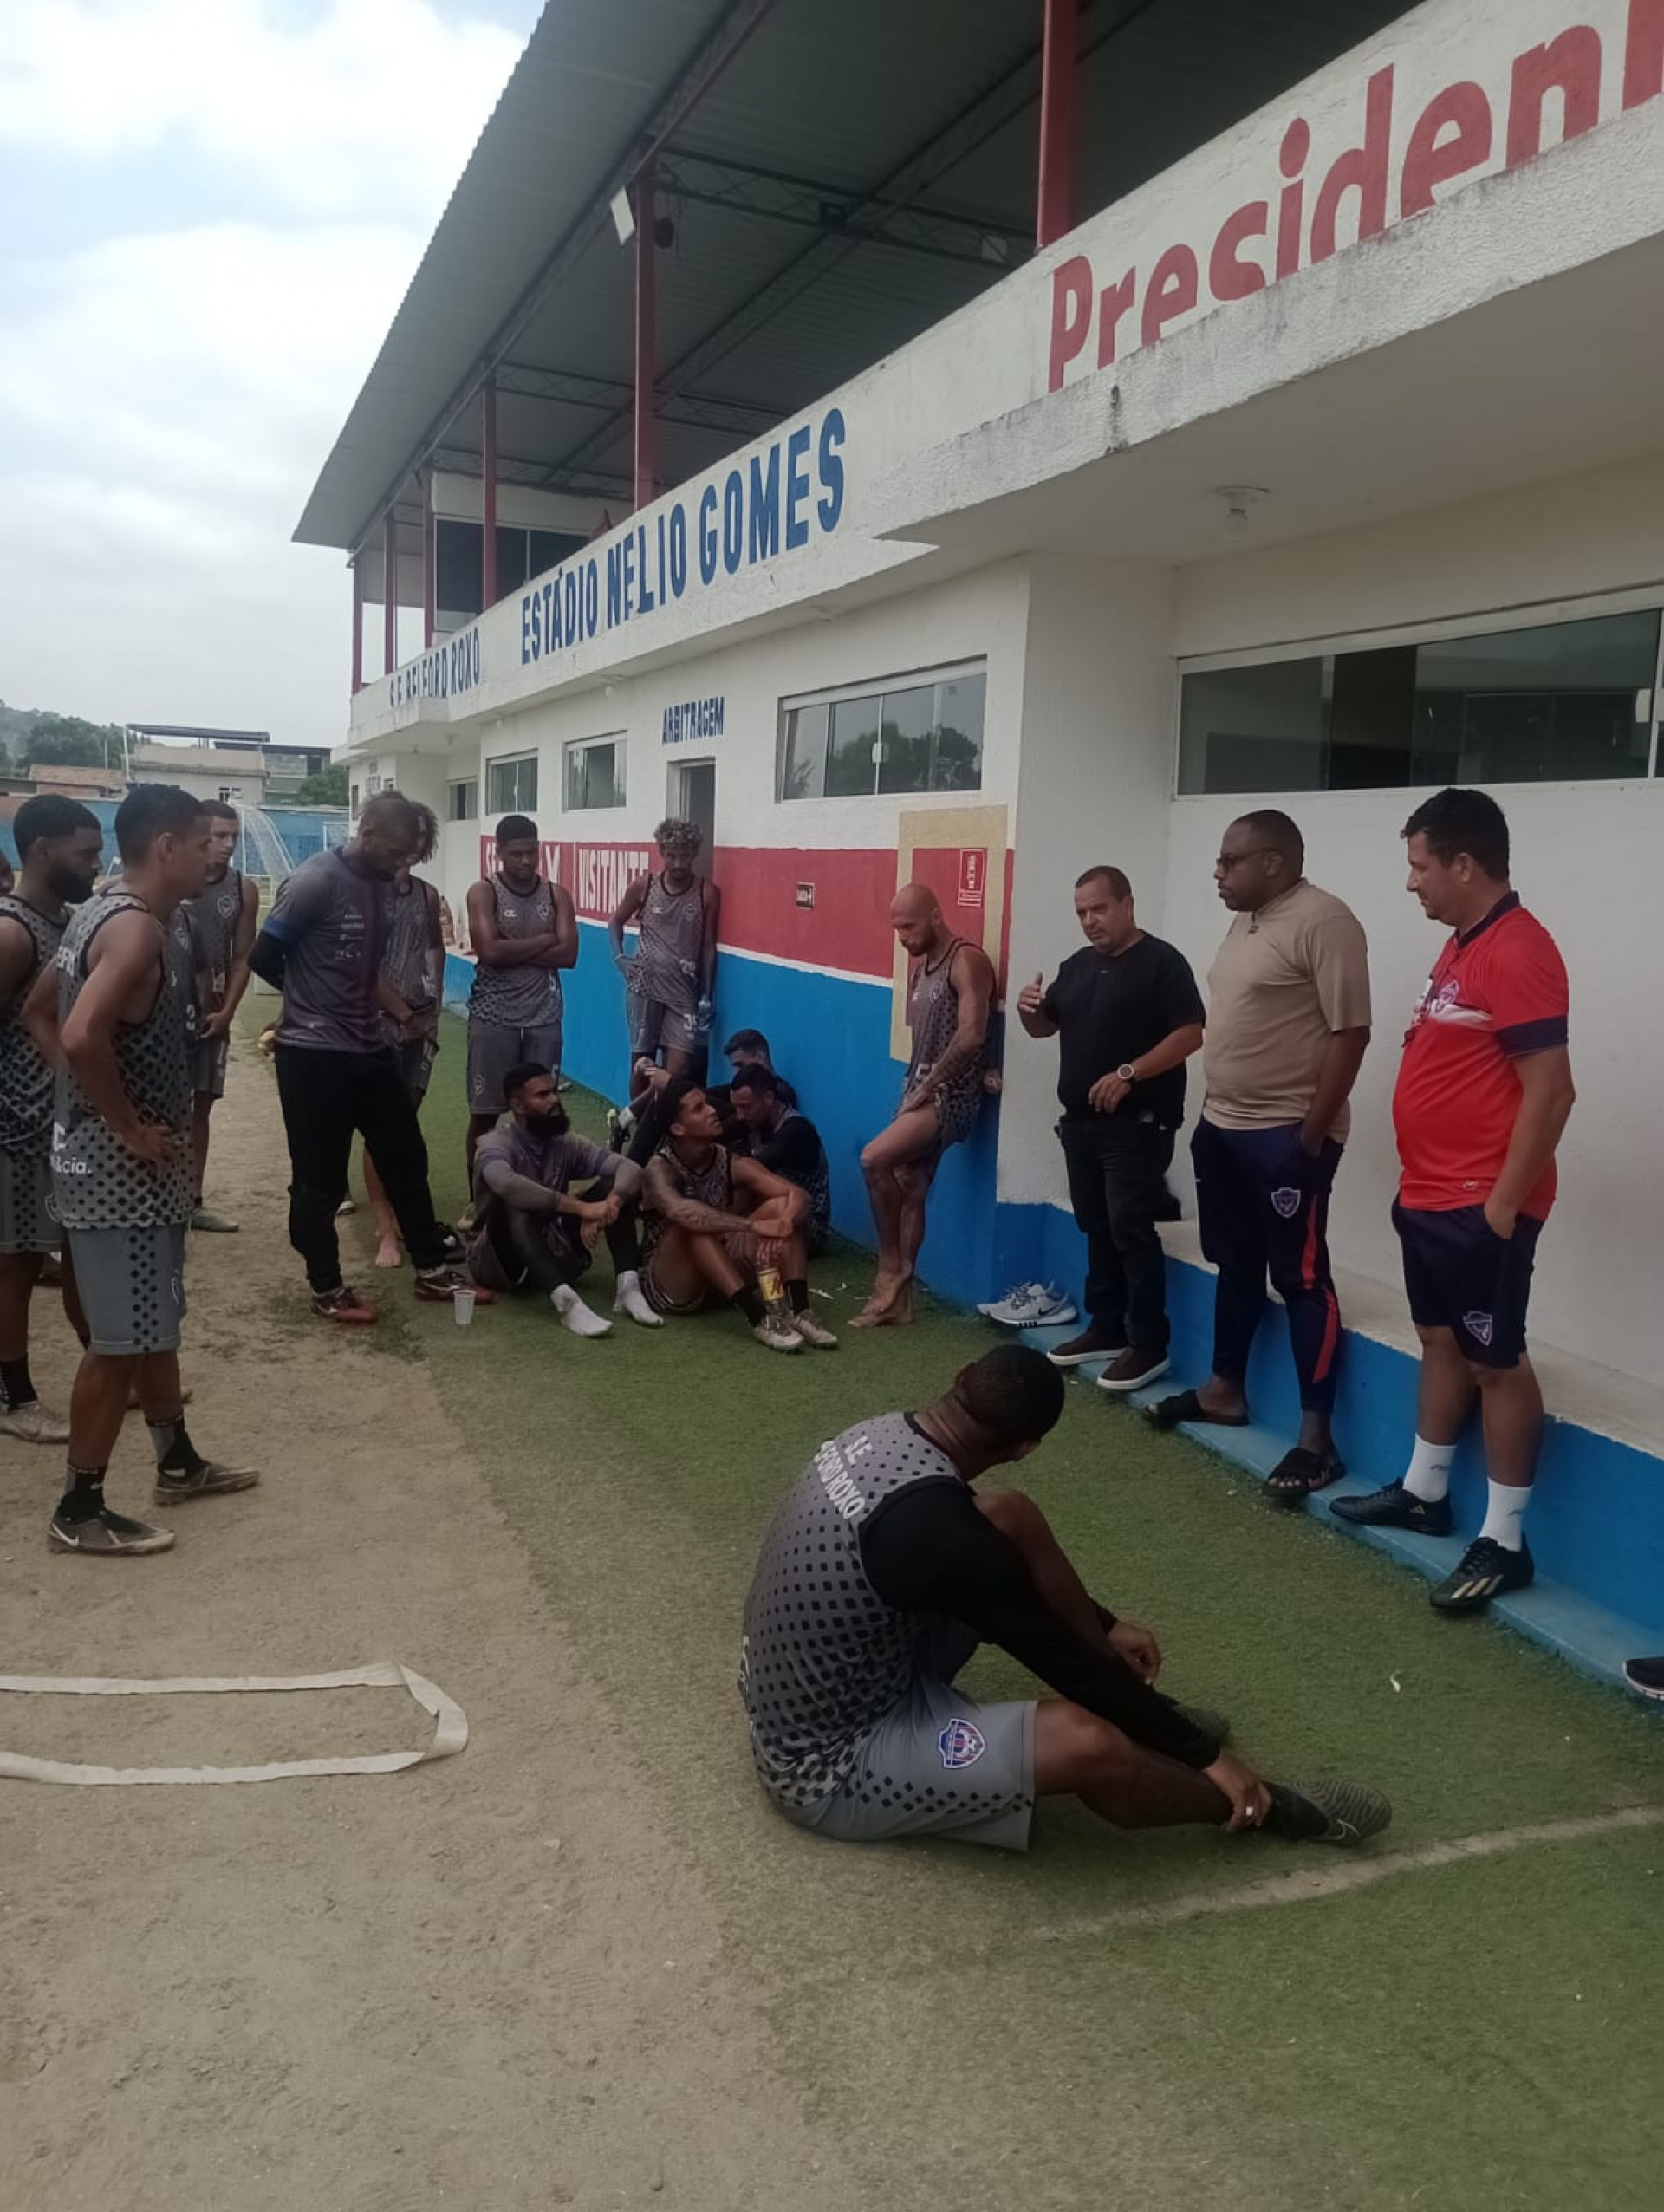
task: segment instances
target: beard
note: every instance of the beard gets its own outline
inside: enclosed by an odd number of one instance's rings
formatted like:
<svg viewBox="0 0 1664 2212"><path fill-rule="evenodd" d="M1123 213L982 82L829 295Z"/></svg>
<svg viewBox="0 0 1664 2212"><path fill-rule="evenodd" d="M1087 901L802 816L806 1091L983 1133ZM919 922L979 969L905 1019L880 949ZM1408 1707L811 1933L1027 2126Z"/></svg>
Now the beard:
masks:
<svg viewBox="0 0 1664 2212"><path fill-rule="evenodd" d="M65 906L77 906L87 901L93 895L95 878L83 875L66 869L54 869L49 872L48 883L53 896Z"/></svg>
<svg viewBox="0 0 1664 2212"><path fill-rule="evenodd" d="M568 1134L570 1127L569 1118L563 1105L557 1098L546 1111L530 1115L528 1118L541 1133L557 1137Z"/></svg>

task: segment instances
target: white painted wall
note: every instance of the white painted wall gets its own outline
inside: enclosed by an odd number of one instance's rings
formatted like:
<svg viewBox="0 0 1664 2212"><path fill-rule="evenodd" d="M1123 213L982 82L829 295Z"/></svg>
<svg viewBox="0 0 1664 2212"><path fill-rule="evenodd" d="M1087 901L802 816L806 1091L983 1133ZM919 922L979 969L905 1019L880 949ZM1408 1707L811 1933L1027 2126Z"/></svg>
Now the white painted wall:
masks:
<svg viewBox="0 0 1664 2212"><path fill-rule="evenodd" d="M1432 0L1114 205L835 395L847 423L845 507L836 530L577 645L524 662L519 595L481 617L481 685L445 701L392 706L385 683L371 683L353 701L351 745L369 745L431 710L438 720L507 711L660 653L695 651L714 629L777 619L782 610L889 574L922 552L885 535L1023 485L1045 484L1110 452L1153 441L1565 270L1593 263L1664 229L1664 101L1652 85L1654 42L1664 36L1657 0ZM1193 305L1144 312L1155 271L1176 245L1193 250L1205 274L1220 226L1233 211L1263 201L1274 226L1283 181L1278 152L1295 125L1306 127L1299 272L1245 299L1221 300L1204 282ZM1559 94L1546 100L1540 156L1504 173L1515 63L1537 43L1570 31L1597 40L1596 126L1564 145ZM1392 72L1392 124L1382 142L1386 235L1358 248L1359 192L1342 197L1333 257L1312 267L1313 224L1329 171L1362 144L1368 84ZM1492 120L1487 146L1438 189L1433 207L1406 212L1406 160L1432 101L1460 82L1477 86ZM1084 262L1096 297L1133 271L1138 298L1106 361L1094 332L1063 368L1061 388L1050 392L1056 271ZM596 554L680 505L692 516L700 494L767 444L760 440L601 541ZM1170 338L1206 322L1219 335L1207 347L1166 351ZM1267 241L1243 248L1262 276L1272 268ZM1625 36L1631 21L1639 28L1627 73ZM796 420L818 425L824 405Z"/></svg>
<svg viewBox="0 0 1664 2212"><path fill-rule="evenodd" d="M1072 905L1074 880L1089 866L1103 861L1125 869L1146 926L1157 931L1165 896L1174 671L1169 648L1173 576L1168 570L1126 563L1075 563L1051 556L1032 562L1011 940L1010 997L1039 971L1050 979L1060 962L1082 943ZM1008 1018L998 1172L998 1196L1011 1202L1068 1202L1059 1150L1050 1134L1056 1117L1057 1046L1029 1039L1012 1014Z"/></svg>
<svg viewBox="0 0 1664 2212"><path fill-rule="evenodd" d="M1016 796L1020 734L1024 725L1023 667L1028 601L1024 563L1007 563L965 579L724 647L517 712L493 717L480 736L482 787L489 760L536 750L540 761L537 816L543 836L599 843L644 838L667 810L669 771L678 763L710 758L717 763L717 843L730 846L880 847L894 843L898 798L880 795L776 803L775 774L779 703L785 698L981 659L986 660L988 682L981 802L1009 803ZM627 801L618 809L564 810L562 762L564 744L618 732L627 741ZM666 706L718 694L725 699L724 735L666 746L661 732ZM965 794L941 794L943 805L965 803Z"/></svg>
<svg viewBox="0 0 1664 2212"><path fill-rule="evenodd" d="M1496 785L1513 835L1515 886L1558 940L1572 979L1572 1056L1580 1098L1562 1152L1562 1198L1539 1257L1532 1320L1544 1340L1636 1376L1656 1373L1656 1294L1664 1278L1664 1181L1653 1169L1655 1102L1664 1092L1664 1032L1654 1018L1655 949L1664 940L1664 878L1657 862L1664 825L1664 778L1648 783ZM1654 459L1602 475L1186 569L1175 578L1173 644L1179 654L1221 653L1303 640L1328 640L1393 623L1412 626L1448 616L1521 625L1576 593L1617 592L1656 606L1662 600L1664 465ZM1389 1103L1403 1029L1443 939L1405 892L1401 827L1423 791L1264 795L1302 824L1312 879L1349 900L1369 934L1375 1033L1356 1091L1355 1127L1334 1207L1334 1249L1339 1264L1387 1283L1398 1281L1398 1249L1387 1217L1397 1177ZM1254 798L1180 798L1172 805L1164 928L1203 973L1224 929L1211 873L1222 831Z"/></svg>

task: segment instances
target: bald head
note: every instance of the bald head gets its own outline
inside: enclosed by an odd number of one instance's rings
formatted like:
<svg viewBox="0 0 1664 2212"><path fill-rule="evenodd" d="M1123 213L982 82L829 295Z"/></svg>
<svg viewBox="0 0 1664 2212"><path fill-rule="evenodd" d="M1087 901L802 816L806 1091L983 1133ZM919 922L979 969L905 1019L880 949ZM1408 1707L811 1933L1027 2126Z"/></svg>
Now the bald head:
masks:
<svg viewBox="0 0 1664 2212"><path fill-rule="evenodd" d="M1303 840L1297 824L1281 810L1261 810L1239 817L1225 831L1215 873L1220 900L1232 911L1256 912L1288 891L1303 878L1304 864Z"/></svg>
<svg viewBox="0 0 1664 2212"><path fill-rule="evenodd" d="M890 920L900 944L911 958L925 957L939 949L947 934L939 899L928 887L915 882L902 888L891 903Z"/></svg>

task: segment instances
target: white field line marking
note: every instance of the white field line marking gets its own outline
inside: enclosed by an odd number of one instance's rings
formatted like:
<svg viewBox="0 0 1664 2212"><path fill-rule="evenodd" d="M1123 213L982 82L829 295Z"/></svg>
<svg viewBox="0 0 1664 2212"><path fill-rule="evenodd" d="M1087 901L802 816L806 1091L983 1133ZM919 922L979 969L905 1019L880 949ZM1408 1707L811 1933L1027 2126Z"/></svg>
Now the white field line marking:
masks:
<svg viewBox="0 0 1664 2212"><path fill-rule="evenodd" d="M1118 1930L1159 1927L1204 1917L1325 1899L1369 1887L1395 1877L1546 1844L1577 1841L1622 1831L1664 1827L1664 1805L1653 1805L1499 1830L1431 1844L1412 1851L1375 1857L1347 1857L1318 1869L1270 1877L1230 1891L1189 1892L1148 1906L1130 1908L1036 1931L1039 1941L1072 1941Z"/></svg>

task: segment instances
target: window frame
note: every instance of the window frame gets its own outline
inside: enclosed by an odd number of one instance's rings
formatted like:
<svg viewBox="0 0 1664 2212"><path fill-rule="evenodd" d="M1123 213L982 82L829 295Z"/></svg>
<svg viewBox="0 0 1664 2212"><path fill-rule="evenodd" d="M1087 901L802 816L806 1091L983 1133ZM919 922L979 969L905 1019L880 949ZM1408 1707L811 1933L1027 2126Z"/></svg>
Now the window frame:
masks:
<svg viewBox="0 0 1664 2212"><path fill-rule="evenodd" d="M773 771L774 803L777 806L816 803L850 804L874 800L972 800L986 788L981 772L974 788L929 787L920 791L884 790L877 785L878 765L875 762L874 788L858 792L829 793L824 788L832 733L833 711L839 704L871 699L879 701L890 693L930 686L933 689L978 676L984 680L984 721L978 764L980 771L986 758L989 660L986 654L870 676L853 682L779 696L777 700ZM828 710L826 753L822 763L822 791L811 797L791 798L782 789L787 717L795 711L822 706Z"/></svg>
<svg viewBox="0 0 1664 2212"><path fill-rule="evenodd" d="M1580 790L1659 779L1661 768L1661 722L1664 713L1664 595L1655 584L1557 600L1528 602L1370 628L1300 634L1264 646L1176 655L1172 702L1169 798L1174 803L1209 803L1251 794L1180 790L1184 680L1187 674L1235 670L1394 647L1407 647L1527 630L1631 613L1658 614L1659 632L1651 698L1652 711L1648 767L1644 776L1546 779L1518 788ZM1330 787L1313 785L1284 794L1290 797L1329 797ZM1416 784L1345 787L1368 791L1414 790Z"/></svg>
<svg viewBox="0 0 1664 2212"><path fill-rule="evenodd" d="M562 741L561 761L561 812L588 814L620 810L627 803L628 774L628 730L621 729ZM569 798L570 764L575 757L608 745L616 750L614 798L606 805L573 804Z"/></svg>
<svg viewBox="0 0 1664 2212"><path fill-rule="evenodd" d="M447 779L447 810L446 820L452 823L465 823L480 820L480 775ZM473 797L472 810L458 811L454 794L471 790Z"/></svg>
<svg viewBox="0 0 1664 2212"><path fill-rule="evenodd" d="M538 806L538 787L541 782L539 748L484 758L481 764L482 802L486 815L501 816L516 812L535 815ZM491 797L491 780L495 771L504 768L523 766L528 764L533 768L533 790L529 797L516 797L512 800L499 802Z"/></svg>

